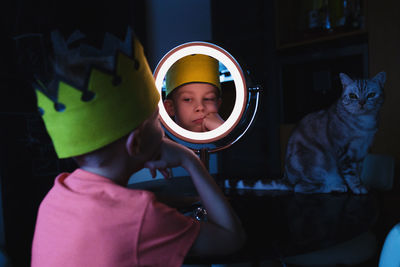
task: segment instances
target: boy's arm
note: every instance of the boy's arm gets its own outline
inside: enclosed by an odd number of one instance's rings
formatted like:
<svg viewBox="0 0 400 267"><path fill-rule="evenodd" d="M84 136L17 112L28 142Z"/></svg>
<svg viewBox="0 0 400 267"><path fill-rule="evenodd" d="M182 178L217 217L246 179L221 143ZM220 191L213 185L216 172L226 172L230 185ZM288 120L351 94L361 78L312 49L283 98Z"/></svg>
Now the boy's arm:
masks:
<svg viewBox="0 0 400 267"><path fill-rule="evenodd" d="M200 255L223 254L231 253L237 250L243 245L245 238L244 231L238 218L225 197L215 182L197 156L186 159L183 167L188 171L197 190L201 199L203 205L207 211L208 222L202 222L199 235L192 247L191 253Z"/></svg>
<svg viewBox="0 0 400 267"><path fill-rule="evenodd" d="M145 167L149 168L154 175L157 168L162 171L170 167L181 166L187 170L190 175L200 197L203 205L207 209L208 222L201 222L201 226L199 235L192 247L190 252L196 255L207 255L228 254L237 250L244 244L245 234L240 222L230 205L215 182L194 152L170 140L165 139L160 150L160 154L158 159L146 163Z"/></svg>
<svg viewBox="0 0 400 267"><path fill-rule="evenodd" d="M169 194L161 194L152 192L155 194L157 201L158 201L167 205L173 208L180 209L186 208L191 206L200 201L200 198L197 196L181 196Z"/></svg>

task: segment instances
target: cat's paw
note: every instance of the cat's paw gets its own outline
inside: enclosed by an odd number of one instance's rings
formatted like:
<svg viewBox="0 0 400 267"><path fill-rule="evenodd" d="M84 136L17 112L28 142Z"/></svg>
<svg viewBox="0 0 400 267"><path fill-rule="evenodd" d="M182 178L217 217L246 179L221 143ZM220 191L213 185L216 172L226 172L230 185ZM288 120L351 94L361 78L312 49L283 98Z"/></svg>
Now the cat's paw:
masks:
<svg viewBox="0 0 400 267"><path fill-rule="evenodd" d="M353 193L358 195L361 194L366 194L368 193L368 189L364 186L360 185L359 186L351 188L351 189Z"/></svg>
<svg viewBox="0 0 400 267"><path fill-rule="evenodd" d="M348 191L348 187L347 186L343 184L344 185L339 185L333 188L330 188L330 192L329 190L328 193L332 192L335 193L346 193Z"/></svg>

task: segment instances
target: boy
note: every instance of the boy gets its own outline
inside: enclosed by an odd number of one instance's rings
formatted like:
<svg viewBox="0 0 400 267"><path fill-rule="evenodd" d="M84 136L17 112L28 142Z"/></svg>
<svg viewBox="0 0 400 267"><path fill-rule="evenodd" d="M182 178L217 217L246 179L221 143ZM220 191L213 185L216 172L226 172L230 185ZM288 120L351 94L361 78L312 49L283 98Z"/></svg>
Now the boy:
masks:
<svg viewBox="0 0 400 267"><path fill-rule="evenodd" d="M158 92L140 44L128 30L125 41L121 42L111 35L106 34L102 51L86 45L78 45L83 35L74 33L69 39L76 47L70 49L68 44L58 32L52 32L54 74L52 79L46 81L38 80L35 86L39 108L59 158L73 157L80 167L72 173L62 173L56 178L55 183L40 205L32 247L32 266L71 266L75 267L84 266L180 266L188 252L198 255L223 254L231 253L240 248L244 241L244 234L240 223L227 201L196 155L190 150L165 138L158 120ZM168 178L167 168L181 166L188 171L208 214L208 222L200 222L184 216L172 208L157 201L153 193L141 190L134 190L126 188L130 175L143 168L149 168L153 176L158 169ZM45 92L54 91L57 96L50 99Z"/></svg>
<svg viewBox="0 0 400 267"><path fill-rule="evenodd" d="M219 79L219 64L217 60L209 56L200 54L186 56L174 63L167 73L166 78L166 100L163 102L167 112L174 120L178 125L190 131L199 132L210 131L220 126L225 121L218 115L218 110L221 104L221 87Z"/></svg>

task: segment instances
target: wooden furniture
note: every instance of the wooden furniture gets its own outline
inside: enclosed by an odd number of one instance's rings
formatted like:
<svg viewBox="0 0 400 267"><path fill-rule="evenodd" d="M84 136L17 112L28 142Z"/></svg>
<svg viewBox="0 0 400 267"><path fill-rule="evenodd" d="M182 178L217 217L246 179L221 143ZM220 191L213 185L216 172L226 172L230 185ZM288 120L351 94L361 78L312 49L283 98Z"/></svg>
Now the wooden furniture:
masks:
<svg viewBox="0 0 400 267"><path fill-rule="evenodd" d="M398 104L400 99L400 78L399 74L400 52L400 35L398 30L400 26L399 11L400 13L400 2L395 0L391 0L380 3L377 1L368 0L368 36L369 58L369 70L370 74L375 74L382 70L386 71L387 76L387 80L385 84L385 102L382 108L380 116L380 126L376 136L372 150L375 153L388 154L395 157L397 169L400 167L400 144L399 140L400 132L400 105Z"/></svg>
<svg viewBox="0 0 400 267"><path fill-rule="evenodd" d="M344 72L356 77L371 77L384 70L388 76L385 85L385 102L380 113L380 125L371 152L395 156L396 166L399 166L400 156L400 146L398 139L400 132L400 116L392 116L400 112L398 102L400 98L400 93L395 89L400 87L400 78L398 74L400 37L398 30L400 23L398 16L400 9L400 2L393 0L389 0L384 3L368 0L356 0L352 1L342 0L309 0L305 1L287 0L275 0L275 30L276 48L278 63L279 83L278 87L281 93L281 123L295 123L307 113L327 106L340 94L341 86L337 76L338 72ZM310 28L310 13L315 9L320 11L320 16L326 16L325 4L327 4L330 15L331 29L326 29L321 21L318 27ZM343 14L343 5L346 1L348 8L348 19L346 24L339 26L335 24Z"/></svg>

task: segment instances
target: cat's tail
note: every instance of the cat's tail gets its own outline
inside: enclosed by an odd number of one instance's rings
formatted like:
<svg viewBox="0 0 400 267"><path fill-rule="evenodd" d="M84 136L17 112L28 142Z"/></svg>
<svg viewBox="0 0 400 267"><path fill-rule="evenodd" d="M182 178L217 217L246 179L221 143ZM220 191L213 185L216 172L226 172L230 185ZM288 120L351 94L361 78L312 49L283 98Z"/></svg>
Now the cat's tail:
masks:
<svg viewBox="0 0 400 267"><path fill-rule="evenodd" d="M264 182L260 180L258 180L254 183L252 185L248 185L242 180L237 181L235 184L231 184L229 180L225 180L224 183L225 188L245 189L266 190L275 190L288 191L292 191L293 187L287 182L283 179L278 179L280 180L269 180L268 182Z"/></svg>

